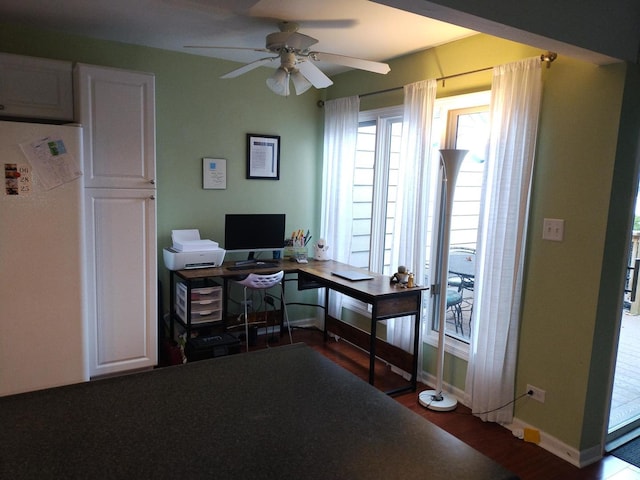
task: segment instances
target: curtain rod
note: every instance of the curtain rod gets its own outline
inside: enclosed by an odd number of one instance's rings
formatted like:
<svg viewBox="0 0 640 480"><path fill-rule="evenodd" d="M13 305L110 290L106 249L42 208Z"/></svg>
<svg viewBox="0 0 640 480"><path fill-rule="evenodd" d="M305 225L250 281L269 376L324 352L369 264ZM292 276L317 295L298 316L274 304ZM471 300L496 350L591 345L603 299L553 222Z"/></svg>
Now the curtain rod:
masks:
<svg viewBox="0 0 640 480"><path fill-rule="evenodd" d="M478 73L490 70L494 68L492 65L491 67L487 67L470 71L450 75L436 78L436 82L444 81L448 79L464 76L471 74ZM359 95L360 98L379 94L388 93L394 91L400 90L404 88L404 86L400 86L398 87L394 87L382 90L375 91L362 94Z"/></svg>
<svg viewBox="0 0 640 480"><path fill-rule="evenodd" d="M443 86L445 80L458 77L492 70L496 66L491 66L483 68L436 78L437 82L443 81ZM404 88L404 86L400 86L366 93L358 95L359 98L396 91ZM540 55L540 60L547 63L547 68L550 68L551 63L557 58L557 53L553 52L547 52ZM319 101L317 106L321 107L324 105L324 101Z"/></svg>

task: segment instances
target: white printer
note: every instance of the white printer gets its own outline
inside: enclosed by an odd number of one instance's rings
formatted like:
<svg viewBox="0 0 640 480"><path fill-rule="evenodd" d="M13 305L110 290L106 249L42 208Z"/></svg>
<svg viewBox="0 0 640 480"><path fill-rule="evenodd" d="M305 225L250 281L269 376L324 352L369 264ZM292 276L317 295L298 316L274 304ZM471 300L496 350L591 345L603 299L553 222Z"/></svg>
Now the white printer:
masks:
<svg viewBox="0 0 640 480"><path fill-rule="evenodd" d="M172 230L172 237L173 247L168 247L163 249L163 257L166 268L170 270L175 270L219 267L223 263L226 251L220 248L217 242L206 239L200 239L200 234L198 229L190 229L188 230Z"/></svg>

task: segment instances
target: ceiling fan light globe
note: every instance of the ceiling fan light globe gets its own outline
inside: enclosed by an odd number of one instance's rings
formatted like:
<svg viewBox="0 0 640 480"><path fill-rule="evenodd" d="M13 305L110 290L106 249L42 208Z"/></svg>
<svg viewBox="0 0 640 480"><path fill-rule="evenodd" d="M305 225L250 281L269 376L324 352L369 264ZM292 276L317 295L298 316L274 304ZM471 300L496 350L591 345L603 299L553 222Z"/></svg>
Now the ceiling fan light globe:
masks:
<svg viewBox="0 0 640 480"><path fill-rule="evenodd" d="M308 90L313 85L298 71L296 71L291 74L291 79L295 89L296 95L300 95Z"/></svg>
<svg viewBox="0 0 640 480"><path fill-rule="evenodd" d="M282 96L289 96L289 75L284 69L278 68L273 75L266 80L266 83L269 89L275 93Z"/></svg>

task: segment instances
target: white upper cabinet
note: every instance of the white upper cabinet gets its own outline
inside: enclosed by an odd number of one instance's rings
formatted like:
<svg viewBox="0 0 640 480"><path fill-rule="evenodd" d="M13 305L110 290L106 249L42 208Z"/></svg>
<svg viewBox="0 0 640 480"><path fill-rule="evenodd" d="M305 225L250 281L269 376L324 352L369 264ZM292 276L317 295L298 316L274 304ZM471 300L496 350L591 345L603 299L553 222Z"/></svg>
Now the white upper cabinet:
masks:
<svg viewBox="0 0 640 480"><path fill-rule="evenodd" d="M76 90L78 94L76 102L76 119L83 127L84 187L107 188L155 188L155 123L154 76L150 74L83 64L77 64L75 74Z"/></svg>
<svg viewBox="0 0 640 480"><path fill-rule="evenodd" d="M36 120L43 120L53 123L63 123L73 121L73 103L72 66L71 62L0 53L0 117Z"/></svg>

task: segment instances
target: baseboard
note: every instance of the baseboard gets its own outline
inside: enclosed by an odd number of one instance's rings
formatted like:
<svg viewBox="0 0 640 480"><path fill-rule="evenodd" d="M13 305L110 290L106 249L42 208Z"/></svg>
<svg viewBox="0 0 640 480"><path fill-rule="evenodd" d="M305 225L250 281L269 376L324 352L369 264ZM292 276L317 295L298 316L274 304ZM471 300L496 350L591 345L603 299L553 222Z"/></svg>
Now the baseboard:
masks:
<svg viewBox="0 0 640 480"><path fill-rule="evenodd" d="M501 425L512 432L524 430L526 428L540 430L540 441L537 445L558 457L579 468L585 467L602 459L603 453L601 446L597 445L584 450L577 450L545 432L515 417L513 423L506 425ZM468 407L461 399L466 398L465 392L448 384L443 383L443 390L452 395L462 404ZM436 385L436 380L435 376L423 371L420 376L420 381L430 385Z"/></svg>
<svg viewBox="0 0 640 480"><path fill-rule="evenodd" d="M540 432L540 443L537 445L560 458L579 468L585 467L602 459L603 455L601 446L597 445L583 450L579 450L572 447L543 431L538 429ZM513 421L510 425L502 425L506 428L512 431L517 430L522 430L526 428L537 429L537 428L515 417Z"/></svg>
<svg viewBox="0 0 640 480"><path fill-rule="evenodd" d="M320 330L324 329L321 321L314 317L310 317L296 320L292 320L290 323L292 327L305 328L316 328Z"/></svg>

